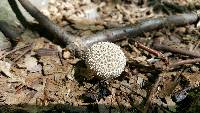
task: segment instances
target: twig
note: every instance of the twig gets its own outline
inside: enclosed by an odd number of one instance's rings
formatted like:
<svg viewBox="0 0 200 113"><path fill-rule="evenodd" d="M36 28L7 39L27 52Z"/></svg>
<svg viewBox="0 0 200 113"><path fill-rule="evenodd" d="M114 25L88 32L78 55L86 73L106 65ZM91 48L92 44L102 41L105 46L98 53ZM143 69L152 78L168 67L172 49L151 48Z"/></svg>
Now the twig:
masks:
<svg viewBox="0 0 200 113"><path fill-rule="evenodd" d="M150 92L149 97L148 95L147 100L144 108L143 113L147 113L150 106L152 104L151 101L154 97L155 95L156 90L157 91L158 86L160 82L161 80L162 82L163 77L161 76L159 76L154 85Z"/></svg>
<svg viewBox="0 0 200 113"><path fill-rule="evenodd" d="M1 56L0 55L0 60L4 58L8 55L13 53L21 49L31 46L33 44L30 44L20 47L14 49L8 52Z"/></svg>
<svg viewBox="0 0 200 113"><path fill-rule="evenodd" d="M36 53L37 56L49 56L58 55L59 51L55 49L53 49L41 48L37 50Z"/></svg>
<svg viewBox="0 0 200 113"><path fill-rule="evenodd" d="M156 50L154 50L146 46L139 42L136 42L136 45L137 47L142 49L158 57L163 57L164 55L160 52Z"/></svg>
<svg viewBox="0 0 200 113"><path fill-rule="evenodd" d="M30 51L31 51L31 48L26 49L21 55L20 55L13 60L13 62L17 62L20 58Z"/></svg>
<svg viewBox="0 0 200 113"><path fill-rule="evenodd" d="M200 58L197 58L193 59L183 60L173 64L169 65L170 68L176 67L181 65L188 64L200 63Z"/></svg>
<svg viewBox="0 0 200 113"><path fill-rule="evenodd" d="M178 48L174 48L164 44L161 44L161 42L159 42L159 39L155 39L154 42L153 47L158 50L166 51L174 53L188 56L193 57L200 57L200 54L196 52L189 51L182 49Z"/></svg>
<svg viewBox="0 0 200 113"><path fill-rule="evenodd" d="M185 50L177 48L174 48L166 45L156 44L155 43L154 48L158 50L166 51L174 53L188 56L193 57L200 57L200 54L195 52Z"/></svg>
<svg viewBox="0 0 200 113"><path fill-rule="evenodd" d="M166 56L159 51L155 50L144 45L142 43L136 42L136 45L137 47L142 49L150 53L151 54L152 54L160 58L167 64L169 63L169 62Z"/></svg>

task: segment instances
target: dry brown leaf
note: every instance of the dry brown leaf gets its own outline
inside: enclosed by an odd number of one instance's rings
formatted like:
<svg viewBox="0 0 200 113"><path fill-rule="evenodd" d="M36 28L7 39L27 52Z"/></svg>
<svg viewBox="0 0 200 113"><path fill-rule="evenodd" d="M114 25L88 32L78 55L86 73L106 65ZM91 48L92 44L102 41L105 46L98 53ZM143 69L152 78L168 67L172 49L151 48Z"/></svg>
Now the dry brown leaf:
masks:
<svg viewBox="0 0 200 113"><path fill-rule="evenodd" d="M29 56L31 55L26 55L25 60L24 58L25 67L26 67L28 71L33 72L37 72L41 73L42 69L42 66L39 64L38 63L36 58Z"/></svg>
<svg viewBox="0 0 200 113"><path fill-rule="evenodd" d="M0 71L2 72L7 76L11 78L13 75L10 71L11 65L11 64L5 61L0 60Z"/></svg>

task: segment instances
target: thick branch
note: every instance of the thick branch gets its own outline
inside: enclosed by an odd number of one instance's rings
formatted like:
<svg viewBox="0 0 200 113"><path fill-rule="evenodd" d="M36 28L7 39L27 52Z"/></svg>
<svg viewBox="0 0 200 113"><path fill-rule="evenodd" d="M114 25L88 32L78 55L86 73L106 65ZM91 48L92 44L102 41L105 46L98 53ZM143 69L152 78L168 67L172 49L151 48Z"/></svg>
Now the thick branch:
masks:
<svg viewBox="0 0 200 113"><path fill-rule="evenodd" d="M117 28L102 31L81 40L80 38L73 38L76 37L64 31L63 29L56 25L52 22L45 16L35 7L27 0L18 0L27 11L40 23L40 25L47 29L49 32L53 34L65 44L73 51L82 51L84 47L86 47L90 46L95 43L101 41L114 41L118 40L123 39L126 37L131 37L129 38L135 37L144 33L145 32L150 32L150 31L165 27L173 27L196 23L198 19L198 15L194 13L185 14L169 16L165 18L160 18L145 20L135 25L127 27Z"/></svg>
<svg viewBox="0 0 200 113"><path fill-rule="evenodd" d="M114 41L122 39L126 37L132 38L140 35L146 32L151 32L151 31L166 27L169 28L178 26L182 26L195 23L198 21L198 15L194 13L190 13L186 14L176 15L169 16L165 18L157 18L145 20L135 25L127 27L118 28L107 30L100 32L97 33L85 39L84 42L85 43L88 45L90 45L98 41Z"/></svg>
<svg viewBox="0 0 200 113"><path fill-rule="evenodd" d="M75 55L79 57L83 55L81 54L84 54L85 47L84 42L83 44L80 38L77 38L69 33L65 32L62 28L55 24L44 15L34 6L28 1L30 0L18 0L21 4L31 15L32 16L38 21L41 26L47 30L50 34L54 35L55 38L59 39L61 43L66 45L69 50Z"/></svg>
<svg viewBox="0 0 200 113"><path fill-rule="evenodd" d="M40 25L46 29L53 35L61 41L67 45L73 42L73 40L74 36L66 32L58 26L51 21L44 15L35 7L28 1L30 0L18 0L21 4L31 15L32 16L38 21Z"/></svg>
<svg viewBox="0 0 200 113"><path fill-rule="evenodd" d="M16 1L12 0L8 0L8 2L12 10L15 14L17 18L24 27L28 27L29 24L25 17L23 16L22 11L21 13L19 7L17 7L17 5Z"/></svg>
<svg viewBox="0 0 200 113"><path fill-rule="evenodd" d="M9 39L9 40L12 44L12 46L14 46L16 42L16 38L21 35L20 34L20 33L17 32L14 28L9 25L7 25L9 24L3 21L0 21L0 30L5 36L5 37Z"/></svg>

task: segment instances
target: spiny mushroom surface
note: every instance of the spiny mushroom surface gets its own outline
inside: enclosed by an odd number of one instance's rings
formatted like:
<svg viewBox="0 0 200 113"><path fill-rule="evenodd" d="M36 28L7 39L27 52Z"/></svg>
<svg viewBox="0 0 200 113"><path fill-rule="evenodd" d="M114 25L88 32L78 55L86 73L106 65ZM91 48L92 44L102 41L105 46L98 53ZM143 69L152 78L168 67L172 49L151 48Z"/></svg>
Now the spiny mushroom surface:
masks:
<svg viewBox="0 0 200 113"><path fill-rule="evenodd" d="M90 71L94 72L95 75L103 79L115 78L116 77L120 76L120 75L124 69L126 64L126 58L123 52L119 46L113 43L107 42L99 42L97 43L92 45L86 52L85 56L85 60L86 64Z"/></svg>

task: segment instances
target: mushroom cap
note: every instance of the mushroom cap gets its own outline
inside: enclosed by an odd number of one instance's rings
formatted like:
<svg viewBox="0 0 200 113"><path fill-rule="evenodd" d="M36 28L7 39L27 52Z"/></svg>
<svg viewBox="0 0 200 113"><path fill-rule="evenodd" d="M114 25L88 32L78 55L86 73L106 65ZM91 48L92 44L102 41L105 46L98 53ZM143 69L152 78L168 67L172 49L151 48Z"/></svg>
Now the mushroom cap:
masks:
<svg viewBox="0 0 200 113"><path fill-rule="evenodd" d="M85 56L85 60L86 64L90 71L94 72L96 76L101 77L99 78L105 79L114 78L120 76L120 75L124 69L126 64L126 58L123 51L121 50L120 46L117 45L113 43L107 42L99 42L94 44L89 48L87 50Z"/></svg>

